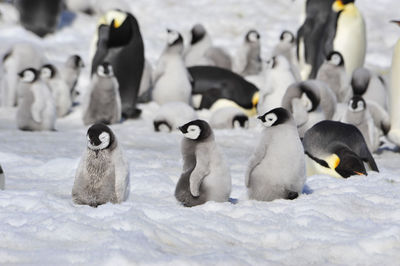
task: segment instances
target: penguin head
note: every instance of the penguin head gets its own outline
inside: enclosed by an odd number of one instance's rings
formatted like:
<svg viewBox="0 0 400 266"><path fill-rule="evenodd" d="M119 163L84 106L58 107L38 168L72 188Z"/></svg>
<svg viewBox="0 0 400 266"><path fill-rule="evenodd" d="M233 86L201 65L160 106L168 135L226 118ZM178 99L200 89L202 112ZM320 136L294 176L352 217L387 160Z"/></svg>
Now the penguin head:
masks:
<svg viewBox="0 0 400 266"><path fill-rule="evenodd" d="M84 64L82 58L78 55L73 55L69 57L66 64L69 68L70 67L74 69L79 69L84 67Z"/></svg>
<svg viewBox="0 0 400 266"><path fill-rule="evenodd" d="M170 124L166 121L153 121L154 130L157 132L171 132L172 130L172 128Z"/></svg>
<svg viewBox="0 0 400 266"><path fill-rule="evenodd" d="M254 43L259 42L260 38L260 34L255 30L251 30L246 34L245 41L249 43Z"/></svg>
<svg viewBox="0 0 400 266"><path fill-rule="evenodd" d="M98 123L93 125L88 129L87 134L87 145L90 150L98 151L101 150L109 148L113 143L114 143L115 139L114 135L109 127L104 124L100 123Z"/></svg>
<svg viewBox="0 0 400 266"><path fill-rule="evenodd" d="M23 83L33 83L39 79L39 71L33 68L29 68L22 70L18 75Z"/></svg>
<svg viewBox="0 0 400 266"><path fill-rule="evenodd" d="M197 43L203 39L206 34L206 30L202 24L195 24L191 30L191 45L193 45Z"/></svg>
<svg viewBox="0 0 400 266"><path fill-rule="evenodd" d="M285 30L281 33L280 37L280 41L284 43L288 43L293 44L295 42L295 38L293 33L289 31Z"/></svg>
<svg viewBox="0 0 400 266"><path fill-rule="evenodd" d="M169 29L167 29L167 44L168 48L175 47L181 52L183 51L183 39L181 34L177 31Z"/></svg>
<svg viewBox="0 0 400 266"><path fill-rule="evenodd" d="M54 78L57 72L57 71L54 65L50 64L45 64L47 65L43 65L40 70L40 77L44 80L49 80Z"/></svg>
<svg viewBox="0 0 400 266"><path fill-rule="evenodd" d="M291 115L290 112L285 109L281 107L279 107L269 111L263 115L256 117L261 120L261 121L265 127L270 127L279 125L285 123L291 119Z"/></svg>
<svg viewBox="0 0 400 266"><path fill-rule="evenodd" d="M354 96L355 95L363 95L366 91L369 85L369 84L371 77L371 72L367 69L363 67L359 68L358 68L353 72L352 77L351 84Z"/></svg>
<svg viewBox="0 0 400 266"><path fill-rule="evenodd" d="M343 57L341 53L336 51L333 51L329 53L326 59L327 61L333 65L338 66L344 66L344 61Z"/></svg>
<svg viewBox="0 0 400 266"><path fill-rule="evenodd" d="M207 139L212 133L211 127L209 125L206 121L197 119L189 122L178 128L183 134L185 138L187 138L193 140L199 141Z"/></svg>
<svg viewBox="0 0 400 266"><path fill-rule="evenodd" d="M103 62L102 64L98 65L97 70L97 72L98 76L103 77L110 77L114 76L113 69L111 64L107 62Z"/></svg>
<svg viewBox="0 0 400 266"><path fill-rule="evenodd" d="M340 175L345 178L347 178L353 175L368 175L364 165L362 159L347 146L343 144L339 143L334 143L330 145L330 147L334 153L326 158L325 160L329 167L329 168L333 169Z"/></svg>
<svg viewBox="0 0 400 266"><path fill-rule="evenodd" d="M112 10L107 12L104 16L100 18L98 29L99 40L102 39L101 36L106 40L106 45L108 48L125 46L133 39L134 33L139 31L139 27L137 22L134 16L130 13L119 10Z"/></svg>
<svg viewBox="0 0 400 266"><path fill-rule="evenodd" d="M311 86L310 87L308 83L302 82L300 85L300 89L302 93L301 92L301 97L300 97L303 104L306 108L307 112L311 112L317 109L320 103L320 99L319 94L318 96L316 92Z"/></svg>
<svg viewBox="0 0 400 266"><path fill-rule="evenodd" d="M249 119L247 115L243 114L237 114L239 115L235 115L232 120L232 128L236 129L237 128L248 128Z"/></svg>
<svg viewBox="0 0 400 266"><path fill-rule="evenodd" d="M355 0L337 0L333 3L332 8L335 12L340 12L344 10L345 8L346 10L346 6L350 4L354 4Z"/></svg>
<svg viewBox="0 0 400 266"><path fill-rule="evenodd" d="M349 101L348 107L351 112L361 112L365 110L366 108L366 103L364 99L360 96L356 95Z"/></svg>

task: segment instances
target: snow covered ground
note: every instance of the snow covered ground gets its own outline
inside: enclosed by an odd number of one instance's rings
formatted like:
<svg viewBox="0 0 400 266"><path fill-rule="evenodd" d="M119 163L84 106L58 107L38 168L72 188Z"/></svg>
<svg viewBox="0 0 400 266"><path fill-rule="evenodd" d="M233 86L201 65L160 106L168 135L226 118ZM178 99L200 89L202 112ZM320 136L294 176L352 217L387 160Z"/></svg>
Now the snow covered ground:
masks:
<svg viewBox="0 0 400 266"><path fill-rule="evenodd" d="M204 205L192 208L181 207L172 195L181 172L180 134L153 133L151 120L157 107L153 103L142 106L144 112L141 119L111 126L129 158L131 174L131 194L129 200L120 205L106 204L96 208L72 205L71 192L76 168L85 146L87 128L83 126L80 107L56 123L57 132L23 132L16 129L15 120L16 108L0 109L0 162L6 175L6 190L0 192L0 264L64 265L73 263L99 265L161 264L166 265L281 265L350 265L400 265L400 151L389 144L375 157L381 172L347 179L337 179L322 175L309 177L303 194L294 201L278 200L271 202L248 201L244 184L244 174L247 161L257 142L258 130L216 130L216 139L229 164L232 177L232 198L238 199L238 204L210 202ZM193 1L165 0L132 1L130 5L140 24L145 43L146 57L154 64L165 44L165 27L187 32L195 22L203 22L217 45L226 47L232 55L239 46L246 31L251 28L259 30L262 36L263 54L267 56L283 29L297 30L302 1L201 0ZM90 41L95 28L96 19L80 14L71 27L67 27L53 35L41 40L12 23L13 14L5 5L0 5L5 21L0 26L1 54L14 42L27 40L44 47L49 58L58 62L65 60L69 54L79 53L88 66ZM386 73L391 61L391 51L400 34L400 29L387 21L399 18L400 2L394 0L356 1L365 16L368 29L368 48L367 65ZM89 67L85 69L79 84L81 92L87 87Z"/></svg>

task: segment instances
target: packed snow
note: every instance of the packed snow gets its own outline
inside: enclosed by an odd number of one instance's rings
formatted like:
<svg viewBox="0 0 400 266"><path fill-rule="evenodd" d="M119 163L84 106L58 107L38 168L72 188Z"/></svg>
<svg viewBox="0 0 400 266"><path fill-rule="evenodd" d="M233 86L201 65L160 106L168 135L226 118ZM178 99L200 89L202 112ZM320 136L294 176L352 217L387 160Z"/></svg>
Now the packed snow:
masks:
<svg viewBox="0 0 400 266"><path fill-rule="evenodd" d="M142 118L111 126L130 163L131 183L130 197L126 202L116 205L110 203L94 208L74 205L70 197L77 165L86 145L86 130L81 117L82 108L78 105L69 116L56 121L56 132L25 132L17 130L15 120L16 108L0 108L0 163L6 175L6 189L0 192L0 265L14 264L59 265L71 264L116 265L147 264L178 265L307 265L311 264L348 265L394 265L400 262L400 150L387 142L375 156L380 172L343 179L322 175L308 177L302 196L292 201L282 200L263 202L248 200L244 183L244 175L248 160L258 141L259 130L255 128L247 130L215 130L216 140L229 165L232 178L232 200L238 204L209 202L193 208L183 208L175 199L173 193L181 171L182 163L180 151L181 133L154 133L151 122L158 107L153 103L139 106L143 109ZM278 40L280 32L285 29L295 32L298 27L303 3L298 0L265 1L237 0L222 1L206 0L190 1L168 0L129 1L132 12L139 21L145 44L146 56L154 65L165 44L166 26L187 34L194 23L202 22L210 33L215 44L227 48L231 55L235 54L247 30L254 28L261 33L263 54L266 58ZM1 55L15 42L28 41L43 47L49 60L61 62L74 53L81 55L86 65L78 85L81 93L87 88L89 81L89 52L92 36L96 28L96 19L79 13L72 25L64 27L53 35L40 39L17 25L15 10L4 4L0 4L3 21L0 26ZM371 1L356 1L366 20L368 36L367 66L387 75L393 47L400 35L400 29L387 21L398 18L400 2L393 0ZM290 167L291 162L282 162L285 167Z"/></svg>

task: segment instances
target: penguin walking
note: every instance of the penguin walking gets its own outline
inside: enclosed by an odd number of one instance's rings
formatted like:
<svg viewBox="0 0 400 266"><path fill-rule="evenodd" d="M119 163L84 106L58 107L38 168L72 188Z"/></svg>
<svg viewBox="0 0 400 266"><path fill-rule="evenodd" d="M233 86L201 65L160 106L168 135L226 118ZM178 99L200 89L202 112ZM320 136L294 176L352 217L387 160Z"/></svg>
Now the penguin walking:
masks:
<svg viewBox="0 0 400 266"><path fill-rule="evenodd" d="M392 59L390 81L390 111L391 127L390 131L388 135L389 139L398 146L400 146L400 106L399 102L400 96L400 74L399 76L400 70L400 38L396 44L393 52ZM392 22L400 26L400 20L392 20Z"/></svg>
<svg viewBox="0 0 400 266"><path fill-rule="evenodd" d="M298 134L295 122L291 114L283 108L279 107L271 110L263 115L258 117L262 122L265 128L263 129L261 138L254 153L250 159L246 172L245 179L245 184L247 188L249 198L262 201L271 201L278 198L289 199L295 199L302 193L303 187L306 180L304 150ZM290 163L290 167L282 166L286 163Z"/></svg>
<svg viewBox="0 0 400 266"><path fill-rule="evenodd" d="M61 67L59 72L61 76L65 81L70 91L71 97L74 103L79 95L79 91L77 89L77 85L78 81L82 68L84 68L84 63L82 59L79 55L71 55L67 60L63 66L64 67Z"/></svg>
<svg viewBox="0 0 400 266"><path fill-rule="evenodd" d="M378 168L361 132L353 125L335 121L324 120L316 124L305 133L303 140L303 144L306 156L307 172L308 176L316 174L326 174L334 177L343 178L347 178L353 175L367 175L367 170L371 170L379 172Z"/></svg>
<svg viewBox="0 0 400 266"><path fill-rule="evenodd" d="M110 128L103 124L94 124L87 130L87 147L82 156L76 172L74 184L72 190L72 199L75 204L86 205L94 207L104 204L108 202L115 203L120 203L128 199L130 188L130 181L129 164L125 158L122 150L118 144L116 137Z"/></svg>
<svg viewBox="0 0 400 266"><path fill-rule="evenodd" d="M16 119L18 128L22 130L31 131L36 131L47 130L51 131L55 130L55 123L57 115L56 110L56 105L50 90L46 84L41 80L39 71L33 68L28 68L19 73L20 80L25 85L19 103L18 103Z"/></svg>
<svg viewBox="0 0 400 266"><path fill-rule="evenodd" d="M224 202L228 201L231 190L231 179L229 169L215 142L213 131L207 122L203 120L194 120L178 128L184 135L181 146L181 151L184 163L182 173L175 190L175 198L186 207L190 207L202 204L208 201Z"/></svg>
<svg viewBox="0 0 400 266"><path fill-rule="evenodd" d="M65 81L61 76L59 72L54 65L50 64L45 64L47 65L43 65L40 71L40 78L47 84L51 91L53 96L56 103L56 109L58 117L63 117L67 115L71 111L72 103L72 97L70 89Z"/></svg>
<svg viewBox="0 0 400 266"><path fill-rule="evenodd" d="M213 112L211 115L209 123L212 128L215 129L233 129L242 128L247 129L249 126L249 117L240 109L236 107L224 107L226 108L221 108Z"/></svg>
<svg viewBox="0 0 400 266"><path fill-rule="evenodd" d="M347 102L351 94L351 90L349 85L349 81L346 72L345 67L345 63L343 57L340 53L336 51L332 51L326 58L326 59L319 69L317 75L316 79L325 82L332 90L335 94L338 102L342 103L343 102Z"/></svg>
<svg viewBox="0 0 400 266"><path fill-rule="evenodd" d="M228 53L221 48L212 45L211 38L202 24L195 24L191 30L191 42L189 47L185 54L185 64L189 67L193 66L206 65L210 65L219 67L227 69L232 69L232 64L231 59Z"/></svg>
<svg viewBox="0 0 400 266"><path fill-rule="evenodd" d="M96 123L113 124L120 122L121 118L121 98L120 98L118 81L114 75L112 65L105 61L103 64L99 65L96 74L92 76L91 84L87 92L83 116L83 121L85 125Z"/></svg>
<svg viewBox="0 0 400 266"><path fill-rule="evenodd" d="M154 87L152 93L152 99L156 102L161 105L168 102L175 101L180 101L185 103L191 105L191 90L192 92L191 78L186 68L182 57L183 49L183 39L180 33L176 31L168 29L168 42L164 51L158 61L157 66L154 72L154 79L153 77Z"/></svg>
<svg viewBox="0 0 400 266"><path fill-rule="evenodd" d="M136 107L138 95L140 88L145 63L144 54L144 46L138 23L134 16L130 13L117 10L111 10L104 15L100 20L100 24L98 28L98 32L95 38L94 43L96 47L92 62L92 75L97 71L97 67L104 62L108 62L112 65L115 76L119 84L119 92L121 96L122 114L122 118L136 118L140 115L141 111Z"/></svg>
<svg viewBox="0 0 400 266"><path fill-rule="evenodd" d="M0 190L4 190L5 188L5 175L3 170L0 164Z"/></svg>
<svg viewBox="0 0 400 266"><path fill-rule="evenodd" d="M189 122L198 118L197 114L192 107L185 103L181 102L169 102L162 105L159 109L153 121L154 130L157 132L170 132L178 129L178 127Z"/></svg>
<svg viewBox="0 0 400 266"><path fill-rule="evenodd" d="M259 74L262 70L261 50L260 35L258 31L254 30L249 30L246 35L243 43L238 52L237 56L237 60L235 66L235 72L243 76L255 75Z"/></svg>

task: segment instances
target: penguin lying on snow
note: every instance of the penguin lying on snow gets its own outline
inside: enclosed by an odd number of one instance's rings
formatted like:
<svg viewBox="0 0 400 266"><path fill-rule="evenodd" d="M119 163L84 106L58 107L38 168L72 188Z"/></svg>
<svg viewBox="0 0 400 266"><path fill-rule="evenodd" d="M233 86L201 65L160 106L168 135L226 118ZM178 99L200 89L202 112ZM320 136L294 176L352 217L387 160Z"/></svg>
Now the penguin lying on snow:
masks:
<svg viewBox="0 0 400 266"><path fill-rule="evenodd" d="M167 45L159 59L153 75L154 88L152 92L152 99L156 102L161 105L168 102L173 102L180 101L191 105L191 94L192 86L190 82L191 78L186 68L182 57L183 49L183 39L180 33L176 31L168 29L168 41Z"/></svg>
<svg viewBox="0 0 400 266"><path fill-rule="evenodd" d="M2 168L0 164L0 190L4 190L5 188L5 176Z"/></svg>
<svg viewBox="0 0 400 266"><path fill-rule="evenodd" d="M235 72L243 76L254 75L259 74L262 70L260 35L256 30L249 30L246 35L243 43L238 52L237 58L237 62L235 66Z"/></svg>
<svg viewBox="0 0 400 266"><path fill-rule="evenodd" d="M142 111L136 108L137 99L143 73L145 59L144 58L144 46L138 23L133 15L127 12L114 10L108 12L101 18L97 36L95 37L96 51L92 63L92 76L97 70L98 65L104 62L108 62L112 65L114 72L119 84L119 92L121 96L122 114L122 118L135 118L139 116Z"/></svg>
<svg viewBox="0 0 400 266"><path fill-rule="evenodd" d="M88 129L87 136L87 147L81 159L77 169L74 184L72 190L72 199L75 204L87 205L94 207L108 202L115 203L120 203L124 201L128 198L130 190L129 165L126 160L114 134L109 127L103 124L94 124Z"/></svg>
<svg viewBox="0 0 400 266"><path fill-rule="evenodd" d="M197 115L192 107L182 102L170 102L161 106L153 120L154 130L157 132L161 131L164 132L170 132L178 129L179 126L187 123L193 120L197 119Z"/></svg>
<svg viewBox="0 0 400 266"><path fill-rule="evenodd" d="M19 73L20 80L24 84L21 98L18 104L16 119L18 128L22 130L32 131L49 130L54 130L56 118L56 106L50 90L46 84L41 80L39 71L33 68L28 68Z"/></svg>
<svg viewBox="0 0 400 266"><path fill-rule="evenodd" d="M186 207L190 207L202 204L208 201L227 202L231 191L231 179L229 169L215 142L213 132L208 123L202 120L194 120L184 125L179 128L184 135L181 146L181 151L184 163L181 176L176 186L175 193L175 198Z"/></svg>
<svg viewBox="0 0 400 266"><path fill-rule="evenodd" d="M262 122L265 127L260 140L253 155L250 159L246 172L245 179L245 184L248 190L248 198L264 201L271 201L278 198L291 199L297 198L302 192L306 178L305 173L305 164L304 151L299 137L294 119L288 111L282 108L276 108L258 117ZM282 161L288 161L291 167L282 167Z"/></svg>
<svg viewBox="0 0 400 266"><path fill-rule="evenodd" d="M364 163L368 164L369 168L374 171L379 171L374 159L369 150L362 133L354 126L349 124L333 121L320 121L305 133L303 140L304 149L306 154L307 170L307 175L320 174L326 174L335 177L339 177L347 178L353 175L367 175L367 171L365 167Z"/></svg>
<svg viewBox="0 0 400 266"><path fill-rule="evenodd" d="M229 129L244 128L248 128L249 126L249 119L247 115L240 109L235 107L224 107L226 108L221 108L212 113L211 117L209 122L211 127L215 129Z"/></svg>
<svg viewBox="0 0 400 266"><path fill-rule="evenodd" d="M118 82L114 75L112 65L106 62L102 63L104 64L99 65L96 73L93 77L85 99L85 105L83 109L83 121L85 125L96 123L113 124L120 122L121 118L121 100L118 88Z"/></svg>
<svg viewBox="0 0 400 266"><path fill-rule="evenodd" d="M193 79L194 84L192 89L193 101L193 106L197 109L209 109L214 110L222 107L233 106L240 108L249 116L255 115L259 95L258 88L251 83L248 82L239 75L231 71L221 68L210 66L197 66L188 68L189 72Z"/></svg>

